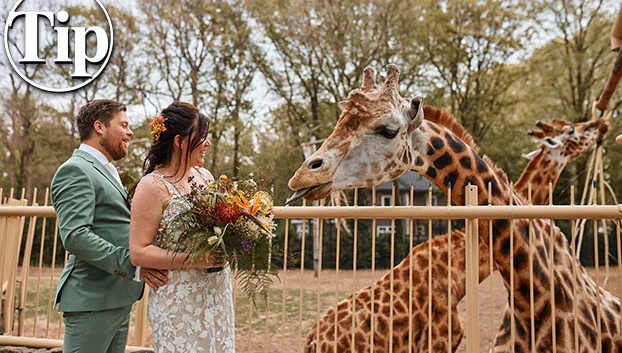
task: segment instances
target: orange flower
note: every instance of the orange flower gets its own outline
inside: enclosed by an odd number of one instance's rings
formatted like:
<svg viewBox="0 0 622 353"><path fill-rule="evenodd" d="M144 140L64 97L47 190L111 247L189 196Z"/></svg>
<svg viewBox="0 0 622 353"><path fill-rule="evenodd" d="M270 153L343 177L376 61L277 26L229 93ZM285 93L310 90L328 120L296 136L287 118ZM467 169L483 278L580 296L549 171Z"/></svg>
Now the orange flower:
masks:
<svg viewBox="0 0 622 353"><path fill-rule="evenodd" d="M255 202L249 212L254 216L256 215L260 207L260 206L259 202Z"/></svg>
<svg viewBox="0 0 622 353"><path fill-rule="evenodd" d="M236 194L235 195L234 199L236 204L242 209L247 209L250 207L250 203L246 197L238 190L233 189L232 193Z"/></svg>
<svg viewBox="0 0 622 353"><path fill-rule="evenodd" d="M157 142L159 138L161 133L167 130L164 124L166 122L165 121L164 117L160 115L161 116L158 116L154 117L153 121L148 125L151 129L151 134L154 138Z"/></svg>

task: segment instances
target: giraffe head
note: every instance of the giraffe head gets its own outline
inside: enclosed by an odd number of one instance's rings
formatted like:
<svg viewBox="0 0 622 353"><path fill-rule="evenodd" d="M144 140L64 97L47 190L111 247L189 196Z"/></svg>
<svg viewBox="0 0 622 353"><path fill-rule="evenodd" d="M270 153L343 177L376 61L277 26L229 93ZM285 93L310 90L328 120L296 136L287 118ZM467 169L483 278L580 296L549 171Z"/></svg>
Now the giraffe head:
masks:
<svg viewBox="0 0 622 353"><path fill-rule="evenodd" d="M573 161L595 143L601 143L603 136L608 130L608 124L602 117L591 121L573 124L560 119L553 119L551 124L539 121L535 125L541 129L539 131L529 130L528 133L536 138L541 144L540 149L525 155L529 159L541 152L548 151L555 153L557 157L560 161L567 162Z"/></svg>
<svg viewBox="0 0 622 353"><path fill-rule="evenodd" d="M419 96L408 100L401 97L398 92L399 67L390 64L387 69L387 76L382 88L376 86L375 69L368 67L364 69L361 88L352 91L345 102L340 103L342 111L333 133L328 137L319 150L306 160L289 181L289 187L296 192L287 202L291 202L302 197L311 200L321 199L334 191L376 185L392 180L406 173L410 168L413 158L413 135L423 120L423 98Z"/></svg>

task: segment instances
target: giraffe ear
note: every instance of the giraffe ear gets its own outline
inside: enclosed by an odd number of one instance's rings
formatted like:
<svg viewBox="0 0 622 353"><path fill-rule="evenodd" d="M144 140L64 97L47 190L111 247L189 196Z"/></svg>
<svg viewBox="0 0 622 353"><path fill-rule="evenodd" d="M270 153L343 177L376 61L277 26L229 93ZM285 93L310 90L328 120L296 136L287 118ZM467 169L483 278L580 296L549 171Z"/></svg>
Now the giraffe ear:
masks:
<svg viewBox="0 0 622 353"><path fill-rule="evenodd" d="M408 113L410 120L408 130L413 131L420 126L422 122L424 117L423 108L423 96L417 96L412 98L410 102L410 107Z"/></svg>
<svg viewBox="0 0 622 353"><path fill-rule="evenodd" d="M339 109L343 111L345 109L346 105L346 101L341 101L337 103L339 104L338 105Z"/></svg>

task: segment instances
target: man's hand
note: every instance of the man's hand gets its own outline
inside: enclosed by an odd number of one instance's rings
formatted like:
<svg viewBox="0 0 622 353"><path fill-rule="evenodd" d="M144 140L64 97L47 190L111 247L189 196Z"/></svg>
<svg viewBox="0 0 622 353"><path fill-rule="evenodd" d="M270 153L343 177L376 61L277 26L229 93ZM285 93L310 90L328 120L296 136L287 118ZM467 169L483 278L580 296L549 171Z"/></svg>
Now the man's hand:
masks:
<svg viewBox="0 0 622 353"><path fill-rule="evenodd" d="M144 281L147 285L155 290L167 283L168 279L168 270L153 269L149 268L141 267L140 272L140 279Z"/></svg>
<svg viewBox="0 0 622 353"><path fill-rule="evenodd" d="M212 251L209 255L206 260L207 264L207 268L219 268L224 267L225 263L226 263L225 259L224 252L220 250L215 250L217 251Z"/></svg>

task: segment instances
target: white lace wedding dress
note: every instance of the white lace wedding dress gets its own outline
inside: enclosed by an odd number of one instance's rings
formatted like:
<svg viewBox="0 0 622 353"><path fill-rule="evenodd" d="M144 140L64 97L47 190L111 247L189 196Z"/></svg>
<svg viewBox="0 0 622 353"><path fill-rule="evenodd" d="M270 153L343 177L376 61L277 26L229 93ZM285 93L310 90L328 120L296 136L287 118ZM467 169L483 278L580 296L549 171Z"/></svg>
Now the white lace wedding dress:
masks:
<svg viewBox="0 0 622 353"><path fill-rule="evenodd" d="M234 320L233 301L230 270L227 266L224 270L211 273L204 269L169 270L168 283L155 291L151 289L149 295L149 316L152 328L155 353L192 353L196 352L219 353L235 353ZM188 207L179 191L160 175L153 173L164 181L172 198L163 212L158 232L153 243L165 249L170 249L172 244L162 244L161 232L174 217ZM214 177L206 170L201 167L200 172L205 180L212 181ZM165 240L170 242L170 234Z"/></svg>

